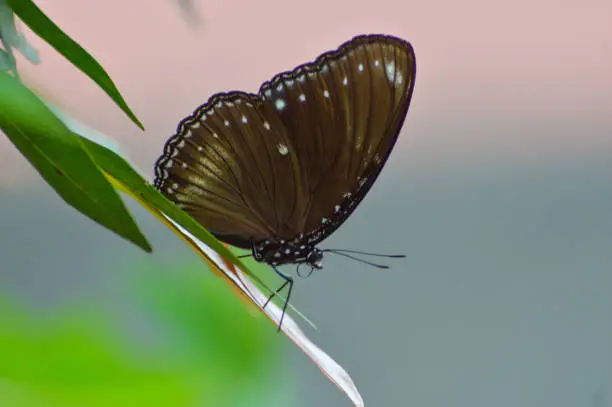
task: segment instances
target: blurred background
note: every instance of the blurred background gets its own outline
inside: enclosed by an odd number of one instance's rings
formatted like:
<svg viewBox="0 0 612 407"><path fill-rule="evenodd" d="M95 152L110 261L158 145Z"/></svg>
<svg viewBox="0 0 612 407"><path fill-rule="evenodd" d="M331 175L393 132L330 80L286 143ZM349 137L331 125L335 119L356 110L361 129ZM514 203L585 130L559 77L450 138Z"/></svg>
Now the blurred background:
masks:
<svg viewBox="0 0 612 407"><path fill-rule="evenodd" d="M95 56L107 70L147 130L144 134L88 79L27 30L28 39L40 52L42 64L35 67L22 60L19 67L26 82L82 121L116 139L122 151L152 179L152 165L180 120L218 91L237 89L255 92L263 80L311 59L360 33L388 33L407 39L415 46L418 70L412 105L398 143L383 173L356 213L322 246L408 255L385 271L329 255L323 270L297 282L293 303L320 328L307 334L350 372L368 405L485 407L612 406L612 74L612 3L606 0L424 1L379 0L374 2L341 0L281 1L203 0L191 3L166 0L89 2L58 0L36 3L71 36ZM234 355L234 348L209 345L217 329L235 331L243 344L257 343L250 369L261 373L263 385L240 385L248 405L347 406L351 404L298 349L261 318L253 319L187 246L136 204L129 206L155 251L148 255L77 213L57 197L6 138L0 138L0 293L4 309L27 309L30 316L14 320L48 321L63 316L96 325L98 319L74 314L74 310L91 309L113 326L104 331L142 347L150 343L163 347L154 360L158 370L182 373L196 389L227 358L199 363L174 366L182 360L195 360L202 349L221 355ZM157 306L164 298L192 298L160 331L158 318L179 305ZM172 335L176 321L189 316L182 329L198 325L205 332L189 332L190 346ZM212 308L228 309L209 318L205 308L211 292L223 292ZM144 310L137 299L154 291L157 296ZM180 291L201 283L202 294ZM240 369L229 366L227 376L234 379ZM34 334L22 327L26 339Z"/></svg>

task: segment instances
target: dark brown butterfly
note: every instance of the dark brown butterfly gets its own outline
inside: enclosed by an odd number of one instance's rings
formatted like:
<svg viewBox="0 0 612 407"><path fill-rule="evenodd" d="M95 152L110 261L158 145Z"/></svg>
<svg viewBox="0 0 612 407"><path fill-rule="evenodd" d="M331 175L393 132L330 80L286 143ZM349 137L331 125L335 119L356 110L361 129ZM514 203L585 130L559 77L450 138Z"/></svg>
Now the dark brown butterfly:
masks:
<svg viewBox="0 0 612 407"><path fill-rule="evenodd" d="M166 142L163 154L157 162L155 186L167 197L188 213L219 239L231 245L250 250L256 260L271 265L286 281L280 289L289 284L288 301L294 280L278 271L276 265L308 263L313 269L320 269L324 250L315 247L342 224L362 200L380 173L397 139L409 106L414 87L416 67L413 49L407 41L384 35L357 36L333 51L322 54L314 61L278 75L261 86L258 94L234 92L216 94L180 123L176 134Z"/></svg>

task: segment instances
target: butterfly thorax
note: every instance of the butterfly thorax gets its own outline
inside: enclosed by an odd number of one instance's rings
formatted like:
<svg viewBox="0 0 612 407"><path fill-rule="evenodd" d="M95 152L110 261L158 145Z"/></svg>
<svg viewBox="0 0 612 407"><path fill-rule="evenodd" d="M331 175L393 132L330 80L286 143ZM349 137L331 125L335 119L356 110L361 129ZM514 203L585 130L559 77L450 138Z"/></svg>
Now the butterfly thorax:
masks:
<svg viewBox="0 0 612 407"><path fill-rule="evenodd" d="M303 239L297 238L291 241L272 239L268 239L252 243L252 252L253 256L256 261L266 263L275 266L286 264L297 264L306 263L317 269L322 269L321 263L323 256L322 250L315 247L315 246L303 243Z"/></svg>

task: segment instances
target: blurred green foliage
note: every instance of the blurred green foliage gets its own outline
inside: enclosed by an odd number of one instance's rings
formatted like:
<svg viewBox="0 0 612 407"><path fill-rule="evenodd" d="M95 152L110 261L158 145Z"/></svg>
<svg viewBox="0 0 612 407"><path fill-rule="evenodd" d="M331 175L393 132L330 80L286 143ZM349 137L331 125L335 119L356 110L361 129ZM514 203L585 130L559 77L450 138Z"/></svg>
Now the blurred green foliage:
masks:
<svg viewBox="0 0 612 407"><path fill-rule="evenodd" d="M219 279L207 276L200 266L182 267L169 271L142 270L139 280L125 286L135 298L142 318L153 322L153 329L143 329L140 325L127 330L112 322L108 312L92 311L91 305L76 304L50 318L39 313L26 312L5 301L0 303L0 405L13 407L48 406L74 407L107 406L270 406L290 404L290 384L286 382L279 356L283 353L283 341L266 319L249 315L240 300L229 292L229 287Z"/></svg>

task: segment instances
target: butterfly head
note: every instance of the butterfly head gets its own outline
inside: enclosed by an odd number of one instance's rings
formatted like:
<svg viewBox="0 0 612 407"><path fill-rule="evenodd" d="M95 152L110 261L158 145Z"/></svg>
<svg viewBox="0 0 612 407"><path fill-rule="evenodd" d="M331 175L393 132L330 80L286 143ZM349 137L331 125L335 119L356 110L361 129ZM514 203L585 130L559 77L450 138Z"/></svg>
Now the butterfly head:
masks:
<svg viewBox="0 0 612 407"><path fill-rule="evenodd" d="M322 250L315 247L314 247L307 256L306 258L306 262L314 269L322 269L323 252Z"/></svg>

